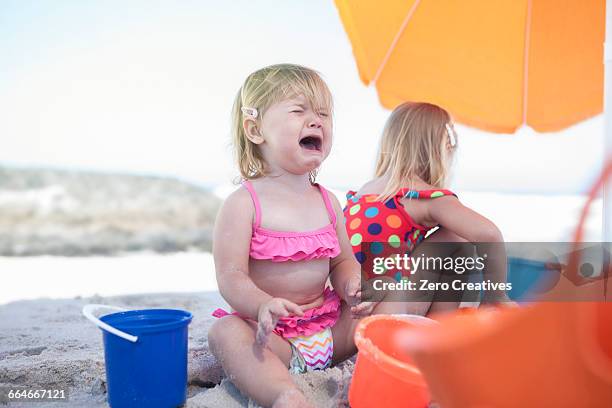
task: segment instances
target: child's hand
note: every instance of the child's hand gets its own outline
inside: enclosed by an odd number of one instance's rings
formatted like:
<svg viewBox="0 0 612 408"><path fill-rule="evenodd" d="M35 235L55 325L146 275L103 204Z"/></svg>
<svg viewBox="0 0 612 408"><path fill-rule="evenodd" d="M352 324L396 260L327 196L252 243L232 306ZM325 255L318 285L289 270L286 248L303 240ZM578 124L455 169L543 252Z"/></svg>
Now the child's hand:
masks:
<svg viewBox="0 0 612 408"><path fill-rule="evenodd" d="M353 307L360 303L361 299L361 279L357 276L353 276L346 282L345 286L345 290L346 298L345 300L349 306Z"/></svg>
<svg viewBox="0 0 612 408"><path fill-rule="evenodd" d="M347 297L345 300L350 307L351 313L353 318L359 318L367 316L371 314L374 308L379 302L367 301L361 301L368 298L366 291L362 291L361 284L361 278L358 276L354 276L346 282L345 291Z"/></svg>
<svg viewBox="0 0 612 408"><path fill-rule="evenodd" d="M265 345L270 334L274 329L280 317L286 317L292 314L299 316L303 316L302 308L298 305L286 299L280 298L272 298L271 300L261 305L258 312L258 326L256 336L256 342L261 345Z"/></svg>

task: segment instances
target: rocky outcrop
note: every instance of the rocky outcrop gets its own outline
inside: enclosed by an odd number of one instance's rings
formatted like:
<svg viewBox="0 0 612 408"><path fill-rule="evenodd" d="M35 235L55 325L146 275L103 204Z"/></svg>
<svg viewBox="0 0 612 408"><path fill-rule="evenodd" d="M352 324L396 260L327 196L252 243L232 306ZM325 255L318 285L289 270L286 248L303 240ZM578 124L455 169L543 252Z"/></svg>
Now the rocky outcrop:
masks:
<svg viewBox="0 0 612 408"><path fill-rule="evenodd" d="M69 256L110 255L132 251L149 250L157 252L171 252L193 249L210 250L213 223L221 201L211 193L200 187L171 178L42 169L20 169L0 167L0 256L57 255Z"/></svg>

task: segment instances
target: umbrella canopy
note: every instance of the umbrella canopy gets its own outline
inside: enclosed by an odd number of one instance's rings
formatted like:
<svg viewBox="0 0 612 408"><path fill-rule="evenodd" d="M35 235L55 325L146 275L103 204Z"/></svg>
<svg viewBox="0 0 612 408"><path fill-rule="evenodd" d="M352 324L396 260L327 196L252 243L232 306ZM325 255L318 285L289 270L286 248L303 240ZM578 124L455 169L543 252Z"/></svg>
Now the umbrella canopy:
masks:
<svg viewBox="0 0 612 408"><path fill-rule="evenodd" d="M351 0L335 0L343 24L351 42L361 79L366 84L374 83L383 106L390 109L405 101L425 101L441 105L450 111L458 122L492 132L511 133L525 123L540 132L557 131L600 113L603 107L603 44L605 36L605 0L390 0L382 2Z"/></svg>

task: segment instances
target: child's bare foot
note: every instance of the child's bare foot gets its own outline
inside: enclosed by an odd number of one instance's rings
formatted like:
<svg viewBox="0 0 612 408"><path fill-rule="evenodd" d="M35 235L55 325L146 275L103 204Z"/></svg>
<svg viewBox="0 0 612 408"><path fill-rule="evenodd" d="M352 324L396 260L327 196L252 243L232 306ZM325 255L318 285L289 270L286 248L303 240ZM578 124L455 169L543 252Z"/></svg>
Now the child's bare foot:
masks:
<svg viewBox="0 0 612 408"><path fill-rule="evenodd" d="M296 389L290 389L281 393L273 404L272 408L315 408L306 398L303 393Z"/></svg>

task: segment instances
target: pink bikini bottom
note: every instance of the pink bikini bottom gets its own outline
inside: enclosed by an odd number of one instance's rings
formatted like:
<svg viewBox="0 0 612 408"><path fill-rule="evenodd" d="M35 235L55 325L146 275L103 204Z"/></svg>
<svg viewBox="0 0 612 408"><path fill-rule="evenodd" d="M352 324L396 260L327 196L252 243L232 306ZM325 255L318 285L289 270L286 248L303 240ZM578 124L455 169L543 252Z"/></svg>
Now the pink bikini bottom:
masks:
<svg viewBox="0 0 612 408"><path fill-rule="evenodd" d="M319 332L328 327L332 327L337 321L340 315L340 299L335 291L325 287L324 294L324 303L320 306L306 310L303 316L295 316L281 317L278 322L274 332L284 338L289 338L301 336L307 336ZM235 312L230 313L222 309L218 308L211 314L215 317L220 318L229 315L239 315Z"/></svg>
<svg viewBox="0 0 612 408"><path fill-rule="evenodd" d="M278 335L286 339L291 343L293 354L290 369L294 372L303 372L307 370L328 368L331 364L333 349L333 339L331 333L331 329L339 319L341 302L335 291L325 288L324 293L324 303L320 306L306 310L301 317L296 316L280 317L274 332ZM222 309L217 309L211 314L218 318L228 315L239 315L235 312L229 313ZM294 352L298 350L299 354Z"/></svg>

